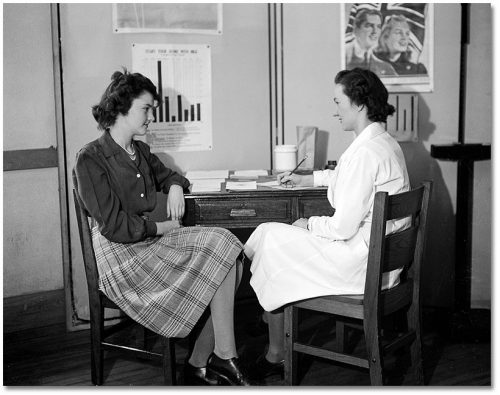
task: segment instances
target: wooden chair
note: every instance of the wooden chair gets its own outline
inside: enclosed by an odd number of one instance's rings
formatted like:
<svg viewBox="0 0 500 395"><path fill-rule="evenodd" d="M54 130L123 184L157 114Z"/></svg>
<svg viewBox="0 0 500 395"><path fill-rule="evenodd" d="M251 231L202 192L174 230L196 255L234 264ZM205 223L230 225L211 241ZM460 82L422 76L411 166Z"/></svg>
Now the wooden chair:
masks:
<svg viewBox="0 0 500 395"><path fill-rule="evenodd" d="M91 355L91 376L93 385L101 385L103 381L103 358L104 350L120 350L143 358L162 361L164 380L165 385L176 385L176 364L174 339L161 337L161 353L146 351L148 330L144 327L144 349L136 348L125 345L113 343L105 339L111 335L134 324L140 325L126 316L123 321L105 328L104 321L104 309L107 308L120 310L118 306L105 296L98 288L98 271L92 241L91 232L88 220L90 216L86 211L75 188L73 192L76 215L79 231L81 245L85 267L88 289L90 313Z"/></svg>
<svg viewBox="0 0 500 395"><path fill-rule="evenodd" d="M422 186L408 192L390 196L385 192L378 192L375 196L365 288L364 295L346 296L329 296L314 298L293 303L285 307L285 385L298 385L298 352L369 369L371 385L383 385L384 356L389 352L404 346L410 346L412 367L414 378L418 384L423 384L423 373L421 351L420 273L425 241L425 233L428 205L432 182L424 182ZM337 344L335 351L328 350L298 341L298 309L304 309L333 314L337 324L336 338ZM344 352L344 322L362 323L367 354L365 359ZM403 328L403 332L383 343L386 332L382 330L382 318L401 311L406 318ZM411 227L402 231L385 236L387 220L409 217L413 218ZM390 289L381 291L382 274L398 268L403 268L398 285Z"/></svg>

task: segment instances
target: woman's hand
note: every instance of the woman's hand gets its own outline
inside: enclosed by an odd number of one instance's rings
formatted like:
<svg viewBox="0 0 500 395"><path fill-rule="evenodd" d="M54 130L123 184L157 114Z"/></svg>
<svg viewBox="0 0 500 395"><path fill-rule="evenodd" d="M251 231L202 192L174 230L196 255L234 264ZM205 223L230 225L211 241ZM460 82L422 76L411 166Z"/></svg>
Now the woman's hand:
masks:
<svg viewBox="0 0 500 395"><path fill-rule="evenodd" d="M306 218L299 218L299 219L295 221L292 225L295 226L302 228L307 230L308 228L308 219Z"/></svg>
<svg viewBox="0 0 500 395"><path fill-rule="evenodd" d="M179 228L183 227L182 226L179 220L166 220L168 221L158 222L156 223L157 227L157 233L155 233L159 236L164 234L171 230Z"/></svg>
<svg viewBox="0 0 500 395"><path fill-rule="evenodd" d="M167 200L167 216L173 220L177 221L181 220L184 215L185 209L185 203L183 189L180 185L172 185L169 190Z"/></svg>
<svg viewBox="0 0 500 395"><path fill-rule="evenodd" d="M293 173L288 172L284 172L277 175L277 181L281 184L288 184L292 186L297 186L312 187L314 184L314 178L313 174L304 175L300 175Z"/></svg>

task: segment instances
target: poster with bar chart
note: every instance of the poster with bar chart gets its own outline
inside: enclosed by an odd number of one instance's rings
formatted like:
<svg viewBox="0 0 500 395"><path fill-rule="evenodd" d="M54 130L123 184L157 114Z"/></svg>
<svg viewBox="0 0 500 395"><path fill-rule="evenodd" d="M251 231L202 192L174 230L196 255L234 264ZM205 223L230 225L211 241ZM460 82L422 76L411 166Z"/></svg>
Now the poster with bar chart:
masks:
<svg viewBox="0 0 500 395"><path fill-rule="evenodd" d="M190 151L201 151L212 150L212 110L211 87L211 50L209 45L179 44L132 44L132 67L134 72L138 72L146 76L155 84L158 94L162 99L155 111L155 119L149 126L146 141L150 146L152 152Z"/></svg>

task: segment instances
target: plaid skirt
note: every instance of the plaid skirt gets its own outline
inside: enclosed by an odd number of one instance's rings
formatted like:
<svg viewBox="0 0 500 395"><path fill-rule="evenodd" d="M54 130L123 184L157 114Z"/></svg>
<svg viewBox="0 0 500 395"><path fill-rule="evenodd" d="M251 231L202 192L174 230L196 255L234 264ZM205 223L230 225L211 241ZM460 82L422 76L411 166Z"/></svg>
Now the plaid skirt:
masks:
<svg viewBox="0 0 500 395"><path fill-rule="evenodd" d="M132 319L151 330L166 337L184 337L188 335L209 304L218 288L242 251L243 245L232 233L225 229L210 227L186 227L173 230L160 237L153 237L137 243L126 244L111 242L101 235L96 226L92 228L92 235L99 275L99 289Z"/></svg>

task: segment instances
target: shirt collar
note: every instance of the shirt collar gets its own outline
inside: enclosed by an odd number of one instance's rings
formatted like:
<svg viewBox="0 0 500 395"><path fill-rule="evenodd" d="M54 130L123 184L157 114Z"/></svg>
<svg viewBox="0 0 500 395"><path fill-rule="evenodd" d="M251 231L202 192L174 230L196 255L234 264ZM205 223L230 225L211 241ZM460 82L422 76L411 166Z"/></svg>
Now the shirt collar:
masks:
<svg viewBox="0 0 500 395"><path fill-rule="evenodd" d="M373 122L364 129L354 140L344 153L345 154L350 154L353 152L361 145L366 141L370 140L383 133L386 132L382 124L378 122Z"/></svg>
<svg viewBox="0 0 500 395"><path fill-rule="evenodd" d="M353 51L355 56L359 58L364 58L365 53L367 53L370 58L371 53L372 55L373 50L374 49L370 48L367 50L361 47L356 38L354 41Z"/></svg>
<svg viewBox="0 0 500 395"><path fill-rule="evenodd" d="M122 151L122 148L116 143L112 137L111 137L109 132L105 131L98 140L99 143L103 150L104 156L108 157L112 156Z"/></svg>

